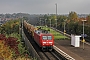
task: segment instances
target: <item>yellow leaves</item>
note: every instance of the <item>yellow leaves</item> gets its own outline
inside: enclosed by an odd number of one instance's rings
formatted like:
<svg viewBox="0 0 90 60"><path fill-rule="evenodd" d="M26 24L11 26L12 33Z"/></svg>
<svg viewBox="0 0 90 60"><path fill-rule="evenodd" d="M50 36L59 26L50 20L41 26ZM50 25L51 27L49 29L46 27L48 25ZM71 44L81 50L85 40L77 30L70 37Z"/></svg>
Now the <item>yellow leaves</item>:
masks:
<svg viewBox="0 0 90 60"><path fill-rule="evenodd" d="M0 40L0 48L2 48L5 42L6 41Z"/></svg>
<svg viewBox="0 0 90 60"><path fill-rule="evenodd" d="M19 58L18 56L16 60L32 60L26 57L23 57L19 56Z"/></svg>
<svg viewBox="0 0 90 60"><path fill-rule="evenodd" d="M53 19L55 20L56 19L56 15L54 15L50 18Z"/></svg>
<svg viewBox="0 0 90 60"><path fill-rule="evenodd" d="M13 28L13 24L11 24L11 28Z"/></svg>
<svg viewBox="0 0 90 60"><path fill-rule="evenodd" d="M4 26L6 26L6 24L1 25Z"/></svg>
<svg viewBox="0 0 90 60"><path fill-rule="evenodd" d="M14 23L18 25L20 23L18 22Z"/></svg>
<svg viewBox="0 0 90 60"><path fill-rule="evenodd" d="M5 51L4 51L1 53L4 58L11 58L12 57L12 53L7 50Z"/></svg>
<svg viewBox="0 0 90 60"><path fill-rule="evenodd" d="M19 22L16 22L11 24L11 28L14 28L15 25L19 25Z"/></svg>
<svg viewBox="0 0 90 60"><path fill-rule="evenodd" d="M10 59L12 56L12 51L9 49L10 48L5 45L3 44L6 43L2 40L0 40L0 57L4 59Z"/></svg>

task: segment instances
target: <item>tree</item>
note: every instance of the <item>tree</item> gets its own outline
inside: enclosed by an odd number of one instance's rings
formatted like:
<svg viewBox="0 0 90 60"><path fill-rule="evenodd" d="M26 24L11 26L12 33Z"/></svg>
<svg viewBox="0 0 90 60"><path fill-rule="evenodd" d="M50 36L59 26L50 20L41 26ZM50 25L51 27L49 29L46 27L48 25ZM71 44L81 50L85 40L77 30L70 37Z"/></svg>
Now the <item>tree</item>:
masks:
<svg viewBox="0 0 90 60"><path fill-rule="evenodd" d="M90 25L90 13L87 17L87 24Z"/></svg>
<svg viewBox="0 0 90 60"><path fill-rule="evenodd" d="M12 52L10 48L9 49L9 45L8 47L6 43L7 39L5 36L6 35L0 34L0 58L2 58L4 60L5 58L5 60L9 59L10 60L10 59L12 56Z"/></svg>
<svg viewBox="0 0 90 60"><path fill-rule="evenodd" d="M19 19L17 20L11 20L3 24L0 28L0 32L3 33L9 34L17 32L19 33L19 21L20 23Z"/></svg>
<svg viewBox="0 0 90 60"><path fill-rule="evenodd" d="M77 20L78 16L76 12L72 12L72 10L69 14L69 16L68 16L71 21L74 20L74 21Z"/></svg>

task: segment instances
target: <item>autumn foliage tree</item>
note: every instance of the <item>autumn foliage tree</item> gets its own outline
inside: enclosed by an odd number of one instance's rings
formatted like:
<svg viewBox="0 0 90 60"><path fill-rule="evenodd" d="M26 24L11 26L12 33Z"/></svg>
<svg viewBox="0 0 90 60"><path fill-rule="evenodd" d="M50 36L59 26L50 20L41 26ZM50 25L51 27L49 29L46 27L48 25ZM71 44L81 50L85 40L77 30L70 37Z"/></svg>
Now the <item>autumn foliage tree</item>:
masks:
<svg viewBox="0 0 90 60"><path fill-rule="evenodd" d="M19 34L19 20L11 20L3 24L0 28L0 33L4 34L2 33L6 34L9 34L18 32Z"/></svg>
<svg viewBox="0 0 90 60"><path fill-rule="evenodd" d="M90 25L90 13L87 17L87 24Z"/></svg>
<svg viewBox="0 0 90 60"><path fill-rule="evenodd" d="M22 54L21 53L23 54L25 52L25 48L19 46L19 47L17 46L21 44L18 40L18 39L14 37L10 37L6 38L7 37L3 34L0 34L0 59L5 59L5 60L9 59L9 60L14 57L17 57ZM23 51L20 51L21 50Z"/></svg>
<svg viewBox="0 0 90 60"><path fill-rule="evenodd" d="M28 52L23 44L23 42L21 40L21 35L19 33L20 29L19 31L20 23L20 22L17 18L17 20L12 20L5 23L0 27L0 34L1 32L0 37L0 60L2 59L3 60L10 60L14 59L14 57L18 58L19 57L25 56L26 52L27 54ZM21 58L20 60L22 60Z"/></svg>
<svg viewBox="0 0 90 60"><path fill-rule="evenodd" d="M2 60L6 59L5 60L13 58L12 57L12 51L9 47L9 46L6 45L7 38L4 36L6 35L0 34L0 59L4 59Z"/></svg>
<svg viewBox="0 0 90 60"><path fill-rule="evenodd" d="M75 20L74 21L76 20L77 22L78 17L77 13L72 11L70 13L69 11L69 16L68 17L70 20L71 21Z"/></svg>

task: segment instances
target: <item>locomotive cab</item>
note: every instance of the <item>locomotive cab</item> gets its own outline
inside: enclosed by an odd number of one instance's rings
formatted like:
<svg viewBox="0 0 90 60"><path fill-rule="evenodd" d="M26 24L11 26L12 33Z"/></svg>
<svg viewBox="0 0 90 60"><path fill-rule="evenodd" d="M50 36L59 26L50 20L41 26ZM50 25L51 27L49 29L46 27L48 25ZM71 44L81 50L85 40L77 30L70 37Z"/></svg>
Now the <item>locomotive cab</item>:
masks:
<svg viewBox="0 0 90 60"><path fill-rule="evenodd" d="M54 42L54 38L52 34L43 34L41 35L42 45L41 43L42 47L42 50L46 49L44 50L50 50L50 52L53 48Z"/></svg>
<svg viewBox="0 0 90 60"><path fill-rule="evenodd" d="M54 36L52 34L48 33L43 33L43 31L41 30L35 30L34 33L34 39L35 41L40 47L43 51L49 51L47 50L52 51L53 50L54 40Z"/></svg>
<svg viewBox="0 0 90 60"><path fill-rule="evenodd" d="M24 26L28 31L30 34L34 39L34 40L38 45L38 46L42 48L42 50L47 49L45 50L50 50L50 52L53 48L54 42L54 36L53 35L49 33L49 31L41 29L41 27L39 28L37 28L30 24L25 21L24 22Z"/></svg>

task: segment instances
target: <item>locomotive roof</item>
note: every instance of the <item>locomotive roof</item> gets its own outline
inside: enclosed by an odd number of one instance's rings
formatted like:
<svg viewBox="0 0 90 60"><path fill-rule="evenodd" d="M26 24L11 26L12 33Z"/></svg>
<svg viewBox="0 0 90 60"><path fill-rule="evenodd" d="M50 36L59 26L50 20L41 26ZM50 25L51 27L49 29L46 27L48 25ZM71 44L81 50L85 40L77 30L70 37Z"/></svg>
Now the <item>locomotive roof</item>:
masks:
<svg viewBox="0 0 90 60"><path fill-rule="evenodd" d="M35 33L40 34L38 35L43 34L50 34L48 31L44 30L45 31L41 30L35 30Z"/></svg>

